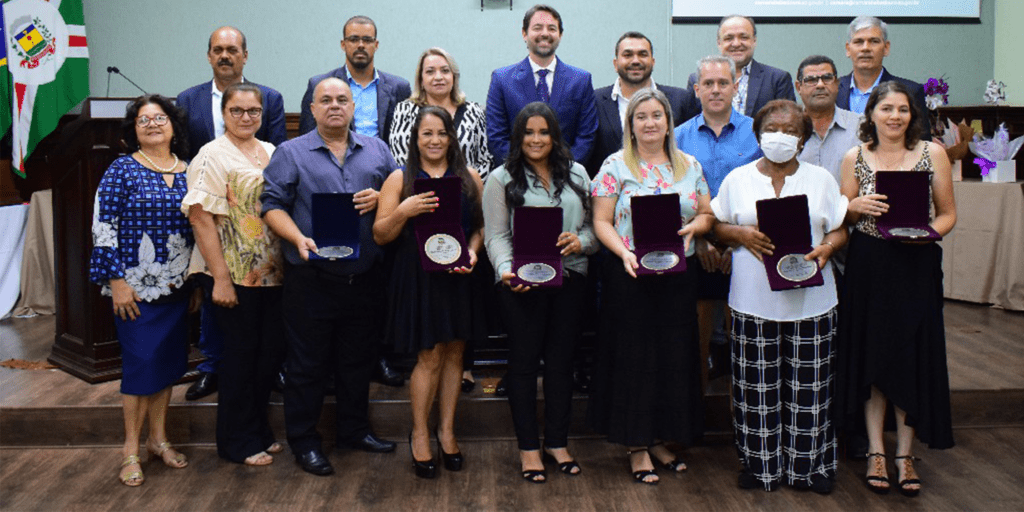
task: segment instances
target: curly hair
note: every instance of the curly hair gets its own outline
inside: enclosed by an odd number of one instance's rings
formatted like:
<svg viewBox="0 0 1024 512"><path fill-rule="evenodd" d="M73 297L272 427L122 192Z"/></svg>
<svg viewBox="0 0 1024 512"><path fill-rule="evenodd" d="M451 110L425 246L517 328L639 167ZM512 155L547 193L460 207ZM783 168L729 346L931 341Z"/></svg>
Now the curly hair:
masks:
<svg viewBox="0 0 1024 512"><path fill-rule="evenodd" d="M776 99L770 101L756 113L753 119L753 129L756 138L759 143L762 131L762 127L768 117L772 114L779 112L790 112L796 116L801 128L800 145L805 144L810 137L813 131L813 122L800 106L793 101L785 99Z"/></svg>
<svg viewBox="0 0 1024 512"><path fill-rule="evenodd" d="M158 105L168 117L172 127L173 134L170 147L171 152L181 157L189 155L187 132L185 128L186 122L184 112L176 107L169 98L156 94L146 94L135 99L127 107L125 117L122 122L122 141L129 151L135 151L140 149L136 129L136 120L139 110L144 106L150 104Z"/></svg>
<svg viewBox="0 0 1024 512"><path fill-rule="evenodd" d="M897 81L888 81L879 84L874 90L867 101L864 112L864 120L860 123L858 135L860 139L867 144L867 150L872 151L877 147L879 140L875 124L871 119L871 114L881 100L891 94L897 93L905 96L911 114L911 118L904 136L904 144L907 149L913 149L922 138L924 131L921 118L921 112L913 100L909 90L902 84Z"/></svg>

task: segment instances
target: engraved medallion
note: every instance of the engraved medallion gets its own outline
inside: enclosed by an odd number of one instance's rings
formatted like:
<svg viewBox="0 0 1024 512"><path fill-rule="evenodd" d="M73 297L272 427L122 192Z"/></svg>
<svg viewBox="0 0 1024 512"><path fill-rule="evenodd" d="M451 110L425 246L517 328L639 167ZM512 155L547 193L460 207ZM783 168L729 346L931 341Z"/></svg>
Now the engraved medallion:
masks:
<svg viewBox="0 0 1024 512"><path fill-rule="evenodd" d="M525 265L520 266L516 273L518 277L524 281L534 283L543 283L548 282L555 278L557 274L556 269L550 265L543 263L530 263Z"/></svg>
<svg viewBox="0 0 1024 512"><path fill-rule="evenodd" d="M818 271L817 261L812 260L810 261L804 260L805 254L790 254L782 257L778 262L777 267L778 274L785 279L794 282L802 282L814 276Z"/></svg>
<svg viewBox="0 0 1024 512"><path fill-rule="evenodd" d="M892 228L888 230L890 235L911 238L916 238L925 237L930 234L927 230L916 228L905 227L901 228Z"/></svg>
<svg viewBox="0 0 1024 512"><path fill-rule="evenodd" d="M316 252L317 255L323 258L334 259L348 257L354 253L354 249L348 246L339 245L337 246L332 246L320 247Z"/></svg>
<svg viewBox="0 0 1024 512"><path fill-rule="evenodd" d="M442 265L448 265L458 260L462 253L462 249L461 245L455 237L444 233L439 233L429 237L424 245L424 251L427 257L435 263Z"/></svg>
<svg viewBox="0 0 1024 512"><path fill-rule="evenodd" d="M671 251L653 251L646 254L641 258L640 263L645 268L656 271L661 271L673 268L680 263L680 257L675 253Z"/></svg>

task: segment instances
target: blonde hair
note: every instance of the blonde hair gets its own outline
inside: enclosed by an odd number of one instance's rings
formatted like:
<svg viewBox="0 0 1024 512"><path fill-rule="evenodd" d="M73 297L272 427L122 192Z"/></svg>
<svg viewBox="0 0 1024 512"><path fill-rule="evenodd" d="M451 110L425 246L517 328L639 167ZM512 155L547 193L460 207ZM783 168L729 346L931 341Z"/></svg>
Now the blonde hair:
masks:
<svg viewBox="0 0 1024 512"><path fill-rule="evenodd" d="M691 157L678 149L673 134L673 120L671 106L666 96L660 91L649 88L643 88L636 92L631 98L626 110L625 123L623 134L623 162L637 180L642 181L640 173L640 159L633 130L633 117L639 105L649 100L657 100L661 105L665 113L667 128L664 142L662 147L669 159L669 164L673 172L674 181L679 181L685 176L692 164Z"/></svg>
<svg viewBox="0 0 1024 512"><path fill-rule="evenodd" d="M422 74L424 66L424 62L427 57L432 55L444 58L452 72L453 77L452 86L450 97L454 105L458 106L466 101L466 97L459 87L459 80L460 74L458 66L450 54L440 47L432 47L423 52L419 59L414 80L414 86L409 100L415 104L422 107L427 105L427 96L422 84Z"/></svg>

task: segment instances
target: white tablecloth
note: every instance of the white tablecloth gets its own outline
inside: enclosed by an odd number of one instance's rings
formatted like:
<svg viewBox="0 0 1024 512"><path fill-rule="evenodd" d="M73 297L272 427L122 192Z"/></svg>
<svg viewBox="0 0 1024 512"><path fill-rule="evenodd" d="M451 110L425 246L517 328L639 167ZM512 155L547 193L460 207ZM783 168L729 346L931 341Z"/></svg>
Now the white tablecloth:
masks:
<svg viewBox="0 0 1024 512"><path fill-rule="evenodd" d="M17 301L20 294L20 285L22 254L25 237L25 228L29 206L23 205L0 206L0 318L6 318Z"/></svg>

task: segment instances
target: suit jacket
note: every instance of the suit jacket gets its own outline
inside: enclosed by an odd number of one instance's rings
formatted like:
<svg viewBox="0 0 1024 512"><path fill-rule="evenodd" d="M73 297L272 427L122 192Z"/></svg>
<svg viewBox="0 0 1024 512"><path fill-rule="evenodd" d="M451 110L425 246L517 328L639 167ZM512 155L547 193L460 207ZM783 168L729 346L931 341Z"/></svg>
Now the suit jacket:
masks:
<svg viewBox="0 0 1024 512"><path fill-rule="evenodd" d="M889 81L896 81L904 85L911 92L912 100L916 105L920 113L919 121L923 124L924 133L921 137L925 140L931 140L931 128L929 116L929 111L926 104L924 90L923 86L916 82L892 75L883 67L882 73L879 82L880 84ZM836 98L836 106L850 111L849 98L852 79L852 72L844 76L839 79L839 85L838 94Z"/></svg>
<svg viewBox="0 0 1024 512"><path fill-rule="evenodd" d="M796 102L794 81L789 73L780 69L766 65L752 59L750 66L744 115L752 118L768 102L775 99L788 99ZM688 79L688 89L693 90L693 86L697 80L697 73L692 73Z"/></svg>
<svg viewBox="0 0 1024 512"><path fill-rule="evenodd" d="M592 148L598 125L591 74L586 71L569 65L559 59L555 69L549 104L555 112L565 141L571 148L574 160L581 163L586 162ZM532 69L528 57L521 62L495 70L492 74L487 98L486 115L488 145L495 165L502 165L508 153L511 130L515 117L524 106L540 99L537 93Z"/></svg>
<svg viewBox="0 0 1024 512"><path fill-rule="evenodd" d="M396 105L411 96L411 88L409 82L402 78L377 69L376 71L379 77L377 85L377 117L378 137L386 143L389 137L392 114ZM299 134L304 134L316 128L316 122L311 113L310 106L313 100L313 94L315 87L321 80L332 77L338 78L347 84L348 80L346 70L342 66L328 73L317 75L310 78L302 100L299 127Z"/></svg>
<svg viewBox="0 0 1024 512"><path fill-rule="evenodd" d="M195 156L201 147L215 138L212 113L212 81L208 81L181 92L176 99L176 106L186 112L189 141L189 161ZM260 88L263 96L263 108L262 125L255 135L257 139L279 145L287 139L282 94L271 88L250 82Z"/></svg>
<svg viewBox="0 0 1024 512"><path fill-rule="evenodd" d="M592 179L598 173L602 164L608 156L622 148L623 132L623 126L620 120L618 102L611 97L613 86L611 85L595 90L595 98L599 124L592 152L586 167ZM701 105L697 100L692 89L683 89L664 85L656 84L658 90L665 94L670 103L674 125L678 126L701 112Z"/></svg>

